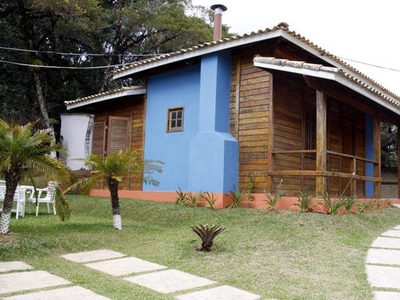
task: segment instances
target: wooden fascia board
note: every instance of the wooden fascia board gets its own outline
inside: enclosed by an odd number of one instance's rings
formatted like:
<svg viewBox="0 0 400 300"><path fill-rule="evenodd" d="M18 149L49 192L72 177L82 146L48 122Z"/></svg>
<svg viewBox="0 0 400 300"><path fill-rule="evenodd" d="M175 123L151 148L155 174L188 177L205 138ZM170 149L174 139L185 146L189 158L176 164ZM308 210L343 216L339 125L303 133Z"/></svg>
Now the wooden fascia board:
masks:
<svg viewBox="0 0 400 300"><path fill-rule="evenodd" d="M96 97L91 98L87 100L83 100L76 103L72 103L67 105L67 110L69 110L80 107L85 106L92 104L111 100L122 97L138 95L142 95L146 94L146 88L141 88L143 89L127 90L118 92L106 95L100 95Z"/></svg>
<svg viewBox="0 0 400 300"><path fill-rule="evenodd" d="M221 43L213 46L205 46L201 48L181 54L174 55L169 58L164 58L157 61L146 63L142 65L132 68L126 70L118 71L113 75L113 80L125 77L145 71L185 60L205 55L216 52L238 47L282 36L283 30L279 29L278 30L267 32L261 34L257 34L243 38L239 38L239 39Z"/></svg>

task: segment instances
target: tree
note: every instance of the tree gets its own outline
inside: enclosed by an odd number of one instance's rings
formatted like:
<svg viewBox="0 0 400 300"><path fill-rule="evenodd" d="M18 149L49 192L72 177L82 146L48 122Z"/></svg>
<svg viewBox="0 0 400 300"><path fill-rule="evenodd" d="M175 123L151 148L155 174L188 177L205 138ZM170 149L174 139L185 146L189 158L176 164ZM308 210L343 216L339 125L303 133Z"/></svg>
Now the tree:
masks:
<svg viewBox="0 0 400 300"><path fill-rule="evenodd" d="M161 162L156 160L142 160L139 154L136 151L124 152L120 150L110 154L104 158L102 156L91 154L81 161L91 168L91 176L87 178L82 179L68 189L72 189L77 186L82 186L88 193L98 183L106 182L110 193L114 228L121 230L122 228L122 223L120 213L119 197L118 193L119 187L119 183L125 178L131 176L136 176L141 178L145 184L158 185L159 183L152 175L156 172L162 172Z"/></svg>
<svg viewBox="0 0 400 300"><path fill-rule="evenodd" d="M398 163L397 164L398 158L398 147L397 134L398 130L397 126L395 126L389 123L382 122L381 125L381 162L383 167L389 168L393 167L397 167Z"/></svg>
<svg viewBox="0 0 400 300"><path fill-rule="evenodd" d="M26 72L26 67L11 65L3 65L2 69L11 79L6 78L0 84L4 89L12 87L13 84L18 83L25 95L18 99L31 109L23 116L31 121L41 117L44 128L52 128L53 124L49 111L55 99L49 99L49 91L55 91L64 85L59 81L56 89L50 89L50 85L54 78L59 78L57 71L49 72L42 69L42 65L57 65L61 67L75 64L68 56L51 55L46 53L60 50L60 44L67 51L62 41L68 40L68 44L72 46L72 52L77 52L81 43L85 40L86 33L93 27L93 20L97 20L99 9L96 0L3 0L0 6L0 25L4 31L0 36L0 44L12 49L19 48L25 51L3 53L2 58L10 61L38 66L29 68L30 72ZM7 112L15 115L16 110L11 107L14 98L8 103ZM58 103L63 106L63 99L59 98ZM77 39L77 34L81 34L81 39ZM17 78L22 74L22 79ZM2 93L9 97L12 96Z"/></svg>
<svg viewBox="0 0 400 300"><path fill-rule="evenodd" d="M78 98L126 85L138 84L128 80L115 81L109 86L110 74L116 64L126 64L151 56L171 52L212 40L212 12L206 8L192 5L190 0L35 0L1 0L0 5L0 57L3 61L0 65L0 118L12 116L19 119L23 124L40 118L44 121L40 125L45 128L52 127L58 132L57 122L61 113L65 112L64 101ZM90 68L104 66L100 69L70 69L73 68ZM12 63L27 64L31 67L16 65ZM227 37L227 26L222 30ZM44 68L52 65L56 68Z"/></svg>
<svg viewBox="0 0 400 300"><path fill-rule="evenodd" d="M65 149L61 144L52 144L52 138L50 134L50 129L35 131L36 122L20 125L12 121L8 122L0 118L0 175L6 180L6 193L4 201L1 221L0 234L6 234L9 229L9 225L14 194L22 178L29 178L34 183L34 176L43 175L50 180L64 181L69 179L69 172L65 165L54 158L50 157L50 153L53 151L64 153ZM59 210L58 214L65 212L64 210Z"/></svg>

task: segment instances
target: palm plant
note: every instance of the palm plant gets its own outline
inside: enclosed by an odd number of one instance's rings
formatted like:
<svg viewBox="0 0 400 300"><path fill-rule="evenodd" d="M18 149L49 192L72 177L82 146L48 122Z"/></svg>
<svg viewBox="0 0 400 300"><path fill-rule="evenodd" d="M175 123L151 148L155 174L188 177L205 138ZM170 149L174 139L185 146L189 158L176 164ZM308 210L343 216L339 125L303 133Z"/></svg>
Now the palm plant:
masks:
<svg viewBox="0 0 400 300"><path fill-rule="evenodd" d="M214 238L219 234L227 228L221 228L221 227L217 225L212 225L211 228L208 224L204 225L198 224L200 225L195 226L191 226L191 228L200 238L202 242L201 246L196 249L199 251L211 251L211 248L213 244Z"/></svg>
<svg viewBox="0 0 400 300"><path fill-rule="evenodd" d="M1 221L0 234L6 234L9 230L9 225L14 194L20 181L24 178L28 178L35 186L34 179L39 175L43 175L48 179L62 182L70 179L69 171L64 164L49 154L52 152L66 153L66 149L60 144L53 143L52 130L48 129L35 131L34 128L37 122L28 123L27 125L20 125L13 121L8 122L0 118L0 176L4 178L6 182L6 193L3 205L3 209ZM62 220L66 218L65 214L70 214L70 209L61 209L56 211ZM57 196L56 201L61 199Z"/></svg>
<svg viewBox="0 0 400 300"><path fill-rule="evenodd" d="M160 183L151 175L155 172L161 173L162 171L161 162L156 160L143 160L139 154L135 151L124 152L121 150L114 152L103 158L102 156L92 154L81 160L91 169L91 176L80 180L68 189L71 189L77 186L82 186L88 193L97 184L106 181L110 193L114 228L121 230L122 228L122 223L120 213L119 197L118 193L119 187L119 183L126 177L133 175L141 178L144 183L157 186Z"/></svg>

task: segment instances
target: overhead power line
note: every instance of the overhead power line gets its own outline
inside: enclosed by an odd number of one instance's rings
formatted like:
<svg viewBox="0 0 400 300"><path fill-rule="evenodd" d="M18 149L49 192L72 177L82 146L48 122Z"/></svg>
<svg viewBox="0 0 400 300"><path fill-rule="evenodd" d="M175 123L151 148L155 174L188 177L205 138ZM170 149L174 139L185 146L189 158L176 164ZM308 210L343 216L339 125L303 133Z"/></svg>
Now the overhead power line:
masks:
<svg viewBox="0 0 400 300"><path fill-rule="evenodd" d="M0 63L3 63L15 65L29 67L43 68L54 69L75 69L79 70L102 69L126 66L133 63L122 64L103 66L91 66L83 67L63 66L58 66L40 65L30 64L14 62L2 60L0 60Z"/></svg>
<svg viewBox="0 0 400 300"><path fill-rule="evenodd" d="M142 57L146 57L157 56L161 54L124 54L104 53L100 54L96 53L69 53L65 52L47 51L32 50L9 47L1 47L0 45L0 49L4 50L22 52L34 53L53 54L61 55L66 56L98 56L102 57L107 56L125 56Z"/></svg>

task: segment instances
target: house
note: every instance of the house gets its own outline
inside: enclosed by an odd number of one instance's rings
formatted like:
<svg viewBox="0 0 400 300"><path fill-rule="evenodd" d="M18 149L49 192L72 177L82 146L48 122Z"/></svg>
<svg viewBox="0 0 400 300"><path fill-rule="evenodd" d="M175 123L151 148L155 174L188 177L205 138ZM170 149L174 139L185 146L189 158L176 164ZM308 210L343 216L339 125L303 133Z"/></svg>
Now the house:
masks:
<svg viewBox="0 0 400 300"><path fill-rule="evenodd" d="M161 181L158 187L143 185L135 179L125 180L120 196L145 199L173 200L178 189L195 192L212 192L222 199L221 206L225 206L227 199L223 195L232 189L251 187L253 193L274 192L278 188L293 195L306 188L316 196L345 192L364 197L380 198L381 176L380 152L381 148L380 125L383 121L399 126L400 98L351 66L290 29L285 22L274 27L244 35L221 39L218 26L214 33L214 41L142 61L120 69L113 74L114 80L128 78L146 83L142 86L126 88L65 102L69 110L95 114L93 134L93 153L105 155L117 149L143 149L144 159L158 159L165 162L164 172L157 177ZM225 6L216 6L216 18L222 14ZM95 194L104 196L104 191L98 190Z"/></svg>

